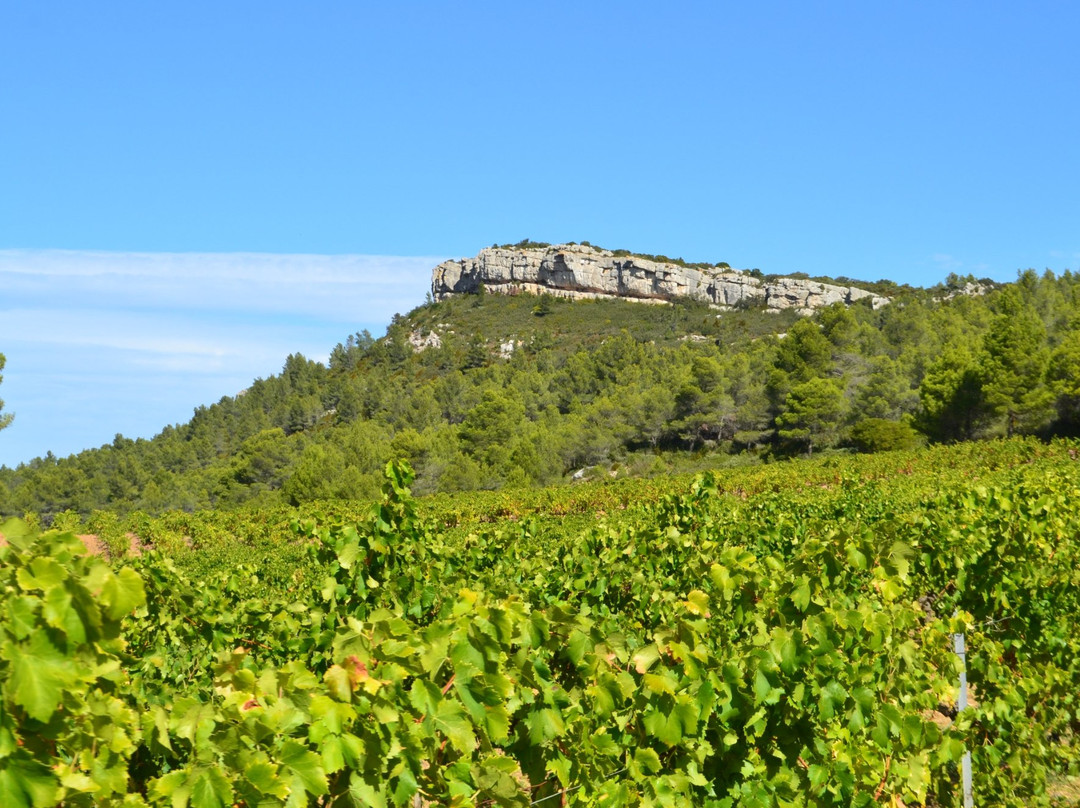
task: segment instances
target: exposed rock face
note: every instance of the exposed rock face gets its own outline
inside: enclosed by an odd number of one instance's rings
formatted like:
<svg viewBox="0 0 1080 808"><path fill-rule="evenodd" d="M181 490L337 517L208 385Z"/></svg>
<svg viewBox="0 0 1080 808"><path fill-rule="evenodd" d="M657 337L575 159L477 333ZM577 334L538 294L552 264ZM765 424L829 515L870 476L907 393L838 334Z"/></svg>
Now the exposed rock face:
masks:
<svg viewBox="0 0 1080 808"><path fill-rule="evenodd" d="M975 297L987 294L994 289L994 286L979 282L969 282L965 283L963 287L949 291L943 296L935 299L940 300L950 300L956 297L961 296Z"/></svg>
<svg viewBox="0 0 1080 808"><path fill-rule="evenodd" d="M868 297L875 309L890 302L865 290L790 278L764 282L747 273L728 269L687 267L629 256L615 256L612 252L579 245L557 245L540 249L517 249L485 248L474 258L443 262L433 270L432 295L437 301L451 295L476 292L482 284L488 292L512 294L526 292L581 299L609 298L613 297L660 303L683 297L699 300L721 307L730 307L745 301L761 300L767 310L793 309L805 314L836 302L850 303Z"/></svg>
<svg viewBox="0 0 1080 808"><path fill-rule="evenodd" d="M434 331L430 331L426 335L419 331L412 331L408 336L408 341L414 351L418 353L428 348L437 348L441 347L442 343L440 336Z"/></svg>

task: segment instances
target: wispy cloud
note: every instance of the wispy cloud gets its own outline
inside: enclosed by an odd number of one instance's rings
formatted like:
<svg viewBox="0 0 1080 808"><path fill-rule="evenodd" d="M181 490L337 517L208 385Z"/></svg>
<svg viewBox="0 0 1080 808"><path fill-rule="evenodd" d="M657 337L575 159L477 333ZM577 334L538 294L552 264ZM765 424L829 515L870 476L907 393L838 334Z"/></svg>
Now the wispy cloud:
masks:
<svg viewBox="0 0 1080 808"><path fill-rule="evenodd" d="M0 279L8 300L20 300L24 304L47 300L50 305L89 304L103 308L122 308L283 313L324 317L345 321L352 319L385 320L394 313L421 302L430 279L430 269L442 258L434 257L283 255L251 253L120 253L50 250L0 250Z"/></svg>
<svg viewBox="0 0 1080 808"><path fill-rule="evenodd" d="M1080 251L1074 250L1069 250L1055 249L1049 251L1049 256L1056 261L1080 262Z"/></svg>
<svg viewBox="0 0 1080 808"><path fill-rule="evenodd" d="M944 272L955 272L963 267L963 261L949 254L941 253L935 253L932 257L933 262L937 265L940 270Z"/></svg>
<svg viewBox="0 0 1080 808"><path fill-rule="evenodd" d="M243 354L255 347L257 343L239 341L234 329L217 325L209 335L205 331L197 338L191 336L190 321L182 316L168 315L164 317L128 312L108 312L104 310L16 309L3 312L4 322L0 329L0 336L9 339L70 348L76 346L93 346L148 354L181 354L209 358Z"/></svg>
<svg viewBox="0 0 1080 808"><path fill-rule="evenodd" d="M378 335L394 314L422 304L437 257L357 256L177 253L169 254L42 250L0 250L0 349L9 361L0 395L17 419L0 437L0 462L10 465L50 451L62 455L109 441L116 432L147 438L166 425L187 419L193 406L211 403L248 385L252 379L278 371L289 352L324 360L333 344L364 328Z"/></svg>

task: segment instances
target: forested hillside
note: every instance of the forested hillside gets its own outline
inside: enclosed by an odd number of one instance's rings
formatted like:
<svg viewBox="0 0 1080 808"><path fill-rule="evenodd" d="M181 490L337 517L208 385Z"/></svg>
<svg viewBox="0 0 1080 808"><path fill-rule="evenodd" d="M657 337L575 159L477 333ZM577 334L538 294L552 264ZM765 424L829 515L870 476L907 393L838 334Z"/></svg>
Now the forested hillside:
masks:
<svg viewBox="0 0 1080 808"><path fill-rule="evenodd" d="M696 301L650 306L618 300L568 301L546 296L476 294L429 303L395 319L382 339L353 334L332 351L327 366L298 355L288 356L280 375L256 381L243 393L197 409L189 423L168 427L152 440L126 439L64 459L48 456L0 472L0 512L9 516L37 511L48 521L58 512L195 510L374 496L387 459L405 459L415 468L417 493L547 485L577 477L643 475L808 454L835 448L873 450L1014 434L1076 434L1080 426L1080 275L1028 272L1013 283L975 295L961 293L972 278L955 278L931 290L889 289L894 302L875 311L868 305L833 305L808 318L746 306L722 313Z"/></svg>

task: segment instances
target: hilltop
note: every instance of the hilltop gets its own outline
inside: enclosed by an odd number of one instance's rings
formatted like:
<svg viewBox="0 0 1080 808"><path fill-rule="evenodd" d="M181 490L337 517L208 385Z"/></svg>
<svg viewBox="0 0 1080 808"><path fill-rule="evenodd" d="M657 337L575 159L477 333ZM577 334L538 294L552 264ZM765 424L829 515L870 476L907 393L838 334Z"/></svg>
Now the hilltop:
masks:
<svg viewBox="0 0 1080 808"><path fill-rule="evenodd" d="M737 306L760 307L772 311L794 310L805 315L834 303L852 304L865 299L876 309L891 301L857 286L825 283L801 277L766 278L745 270L733 270L726 264L689 264L679 259L673 261L663 256L639 256L623 250L611 251L587 244L535 245L526 244L486 248L474 258L443 262L433 270L432 295L436 301L452 295L475 293L482 285L487 291L505 294L547 294L574 300L616 298L655 303L687 299L710 304L724 311Z"/></svg>
<svg viewBox="0 0 1080 808"><path fill-rule="evenodd" d="M1016 283L993 288L972 278L954 278L932 290L818 278L779 279L758 272L576 245L525 244L485 249L477 257L435 267L432 300L394 318L385 335L351 334L332 350L327 364L291 354L279 375L254 381L243 394L197 408L190 422L166 428L152 440L115 439L112 444L67 458L45 457L0 472L0 514L112 511L121 512L296 504L322 499L373 497L387 459L405 459L415 468L417 493L560 485L584 478L646 476L834 451L867 451L1013 434L1074 434L1080 424L1080 286L1075 275L1023 273ZM774 288L792 284L848 290L832 303L769 306ZM718 282L735 276L744 297L719 304Z"/></svg>

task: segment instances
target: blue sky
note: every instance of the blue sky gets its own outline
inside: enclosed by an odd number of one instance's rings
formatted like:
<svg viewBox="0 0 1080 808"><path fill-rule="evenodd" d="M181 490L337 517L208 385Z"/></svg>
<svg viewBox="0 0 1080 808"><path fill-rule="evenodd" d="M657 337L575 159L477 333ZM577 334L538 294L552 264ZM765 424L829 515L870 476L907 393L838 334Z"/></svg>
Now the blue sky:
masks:
<svg viewBox="0 0 1080 808"><path fill-rule="evenodd" d="M133 437L151 437L165 425L187 421L197 405L210 404L280 370L286 356L296 352L325 361L332 347L363 328L380 334L395 312L406 311L423 302L436 258L234 253L152 253L0 249L0 344L8 360L0 395L17 418L0 435L0 462L11 466L49 451L61 456L110 441L117 432Z"/></svg>
<svg viewBox="0 0 1080 808"><path fill-rule="evenodd" d="M0 345L9 362L0 394L17 420L0 435L0 464L97 445L115 435L145 436L279 368L290 351L320 357L356 329L380 332L392 313L422 303L425 271L439 258L468 255L493 242L575 240L785 273L793 271L931 284L953 271L1008 280L1021 268L1080 269L1080 61L1074 56L1080 9L1075 3L364 3L23 3L0 0ZM341 276L322 285L303 282L315 266Z"/></svg>

